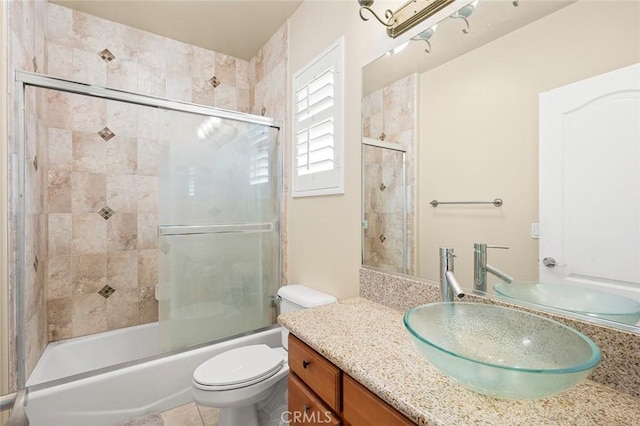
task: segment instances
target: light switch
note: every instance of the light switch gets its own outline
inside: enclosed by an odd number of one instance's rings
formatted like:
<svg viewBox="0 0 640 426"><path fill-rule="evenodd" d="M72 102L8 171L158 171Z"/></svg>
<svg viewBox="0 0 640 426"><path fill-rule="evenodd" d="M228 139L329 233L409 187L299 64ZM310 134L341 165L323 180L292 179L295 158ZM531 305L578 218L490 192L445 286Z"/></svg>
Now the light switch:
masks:
<svg viewBox="0 0 640 426"><path fill-rule="evenodd" d="M534 239L539 239L539 223L532 223L531 226L531 238Z"/></svg>

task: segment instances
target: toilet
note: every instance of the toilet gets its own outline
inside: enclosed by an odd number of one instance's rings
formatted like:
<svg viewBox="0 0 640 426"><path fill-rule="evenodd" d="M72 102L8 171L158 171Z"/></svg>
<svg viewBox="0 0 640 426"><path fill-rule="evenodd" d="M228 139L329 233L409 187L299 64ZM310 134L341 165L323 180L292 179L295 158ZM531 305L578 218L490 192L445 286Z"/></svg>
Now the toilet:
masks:
<svg viewBox="0 0 640 426"><path fill-rule="evenodd" d="M268 399L275 390L285 386L289 369L287 358L287 348L288 330L282 326L282 347L272 348L264 344L252 345L232 349L210 358L195 369L192 378L192 397L198 405L220 408L218 426L258 426L258 415L256 405ZM282 314L336 302L335 297L301 285L289 285L279 288L278 293Z"/></svg>

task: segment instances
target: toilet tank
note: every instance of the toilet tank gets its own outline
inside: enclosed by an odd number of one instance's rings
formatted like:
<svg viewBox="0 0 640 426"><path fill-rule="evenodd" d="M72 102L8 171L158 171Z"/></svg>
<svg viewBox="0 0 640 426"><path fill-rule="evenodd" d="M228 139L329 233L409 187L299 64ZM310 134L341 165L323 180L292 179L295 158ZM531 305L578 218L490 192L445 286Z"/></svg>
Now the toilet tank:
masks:
<svg viewBox="0 0 640 426"><path fill-rule="evenodd" d="M280 299L280 313L284 314L318 306L324 305L337 302L337 299L333 296L299 284L282 286L278 291L278 295ZM285 349L288 349L288 330L282 326L282 344Z"/></svg>

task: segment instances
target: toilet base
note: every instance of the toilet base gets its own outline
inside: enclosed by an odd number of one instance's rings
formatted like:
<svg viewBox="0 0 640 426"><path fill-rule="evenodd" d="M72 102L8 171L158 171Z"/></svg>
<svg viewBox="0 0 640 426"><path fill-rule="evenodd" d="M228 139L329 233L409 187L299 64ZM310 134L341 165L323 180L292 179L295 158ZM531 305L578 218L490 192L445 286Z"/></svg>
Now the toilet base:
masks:
<svg viewBox="0 0 640 426"><path fill-rule="evenodd" d="M251 406L237 407L228 407L220 409L218 422L218 426L236 426L240 425L245 426L259 426L257 411L255 405L249 405Z"/></svg>

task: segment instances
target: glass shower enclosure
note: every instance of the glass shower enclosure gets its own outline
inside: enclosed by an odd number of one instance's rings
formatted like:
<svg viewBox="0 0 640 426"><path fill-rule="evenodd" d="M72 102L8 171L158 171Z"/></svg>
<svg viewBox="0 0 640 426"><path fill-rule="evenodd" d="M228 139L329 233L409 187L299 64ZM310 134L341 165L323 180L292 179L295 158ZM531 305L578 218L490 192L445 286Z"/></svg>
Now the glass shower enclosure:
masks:
<svg viewBox="0 0 640 426"><path fill-rule="evenodd" d="M274 326L276 315L274 299L280 279L280 207L282 150L278 141L279 125L269 118L79 83L32 73L18 72L16 78L18 101L18 132L12 180L12 210L15 281L13 288L16 310L14 316L16 384L21 389L41 357L46 344L103 332L154 324L153 347L126 363ZM49 109L49 121L34 119L35 106Z"/></svg>

